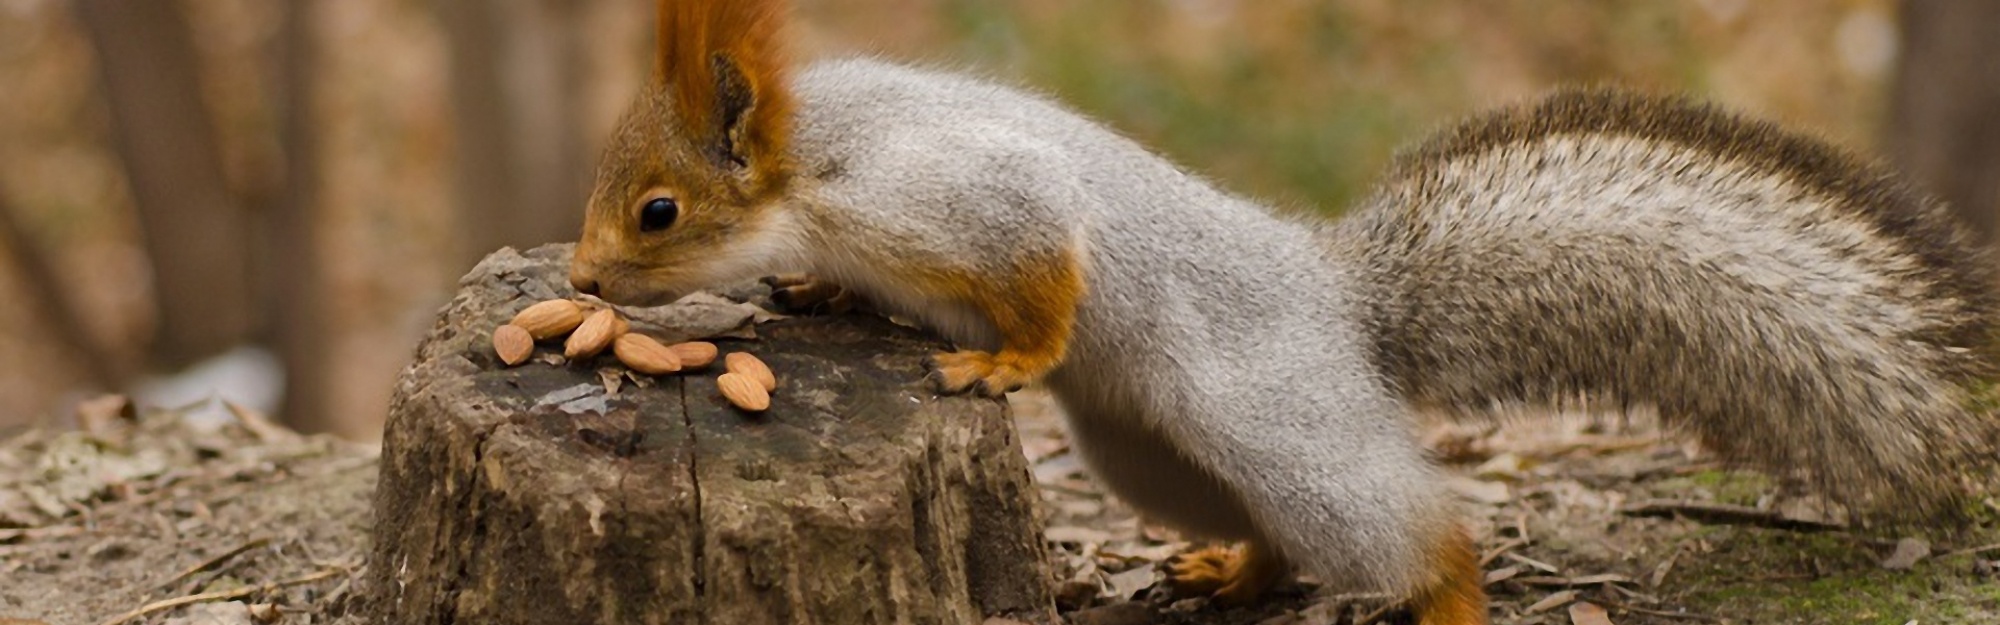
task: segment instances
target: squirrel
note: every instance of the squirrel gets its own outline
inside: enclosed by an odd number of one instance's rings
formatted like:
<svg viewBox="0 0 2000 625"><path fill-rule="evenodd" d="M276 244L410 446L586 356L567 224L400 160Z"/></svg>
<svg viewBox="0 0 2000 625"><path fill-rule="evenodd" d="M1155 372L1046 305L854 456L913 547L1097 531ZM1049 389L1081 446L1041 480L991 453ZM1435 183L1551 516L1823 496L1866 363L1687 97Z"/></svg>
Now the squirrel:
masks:
<svg viewBox="0 0 2000 625"><path fill-rule="evenodd" d="M1822 140L1686 98L1607 88L1572 88L1472 116L1399 153L1371 192L1339 220L1288 215L1227 191L1049 97L982 77L861 57L795 62L784 47L788 6L773 0L660 1L656 68L606 144L570 271L573 288L618 304L653 305L736 280L797 272L773 296L800 302L846 293L935 330L959 349L933 356L927 373L940 392L998 396L1036 382L1056 397L1081 458L1101 484L1149 518L1228 545L1178 555L1169 566L1175 588L1244 603L1299 570L1339 587L1399 593L1424 625L1487 623L1479 555L1435 464L1419 443L1411 416L1427 409L1474 419L1516 406L1645 405L1731 462L1812 480L1837 498L1918 516L1963 505L1971 486L1952 476L1994 454L1987 381L1995 374L1996 289L1987 253L1946 207L1879 165Z"/></svg>

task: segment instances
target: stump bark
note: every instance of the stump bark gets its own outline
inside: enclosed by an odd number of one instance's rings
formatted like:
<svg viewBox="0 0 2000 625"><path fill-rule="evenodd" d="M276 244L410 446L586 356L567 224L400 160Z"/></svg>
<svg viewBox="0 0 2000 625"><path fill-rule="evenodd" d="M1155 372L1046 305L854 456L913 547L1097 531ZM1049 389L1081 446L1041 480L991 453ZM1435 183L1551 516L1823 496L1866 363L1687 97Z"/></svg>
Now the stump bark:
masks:
<svg viewBox="0 0 2000 625"><path fill-rule="evenodd" d="M723 351L751 351L778 372L782 384L767 412L751 416L731 408L715 390L715 369L633 383L607 354L589 362L502 367L488 344L489 332L533 300L567 294L568 245L552 245L520 253L503 248L470 272L400 377L385 432L368 591L377 621L399 623L978 623L994 615L1035 623L1055 623L1032 484L1004 401L935 396L924 383L921 358L946 346L928 335L868 315L792 318L755 325L756 341L716 341Z"/></svg>

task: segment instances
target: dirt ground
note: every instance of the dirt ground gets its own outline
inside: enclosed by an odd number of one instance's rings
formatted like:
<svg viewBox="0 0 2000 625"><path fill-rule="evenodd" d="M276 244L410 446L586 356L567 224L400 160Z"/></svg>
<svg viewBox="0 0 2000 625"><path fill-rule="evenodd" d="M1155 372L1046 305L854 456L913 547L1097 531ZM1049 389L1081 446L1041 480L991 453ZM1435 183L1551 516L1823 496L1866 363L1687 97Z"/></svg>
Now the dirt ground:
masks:
<svg viewBox="0 0 2000 625"><path fill-rule="evenodd" d="M1480 541L1496 622L1509 624L1826 623L2000 623L2000 509L1989 499L1978 530L1953 539L1871 535L1817 523L1808 498L1793 497L1757 476L1716 470L1683 444L1649 435L1643 427L1581 417L1527 421L1504 428L1433 427L1428 440L1448 464ZM237 421L203 426L180 411L131 411L114 400L84 406L77 430L30 431L0 443L0 624L209 624L354 622L354 585L363 565L376 460L373 449L296 436L245 410ZM1170 531L1146 525L1090 481L1070 449L1048 398L1029 390L1013 397L1024 448L1041 488L1063 612L1071 624L1277 625L1408 622L1408 615L1379 596L1335 594L1306 579L1284 585L1259 607L1226 610L1171 596L1160 571L1162 561L1189 546Z"/></svg>

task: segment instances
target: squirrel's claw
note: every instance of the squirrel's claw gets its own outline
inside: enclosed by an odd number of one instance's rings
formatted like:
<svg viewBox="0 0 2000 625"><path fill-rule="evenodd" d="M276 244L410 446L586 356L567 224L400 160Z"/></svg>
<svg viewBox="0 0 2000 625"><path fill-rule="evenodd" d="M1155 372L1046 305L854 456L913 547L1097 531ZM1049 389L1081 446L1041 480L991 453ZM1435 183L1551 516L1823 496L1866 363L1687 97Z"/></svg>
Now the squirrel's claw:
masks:
<svg viewBox="0 0 2000 625"><path fill-rule="evenodd" d="M1281 559L1252 544L1245 544L1235 549L1224 547L1210 547L1177 555L1168 562L1169 580L1175 592L1182 596L1209 596L1215 603L1226 606L1248 604L1280 581L1287 568Z"/></svg>
<svg viewBox="0 0 2000 625"><path fill-rule="evenodd" d="M940 393L949 395L970 392L982 397L996 398L1021 389L1029 380L1019 368L1005 362L1004 352L1000 355L979 351L959 351L935 354L924 361L928 374Z"/></svg>
<svg viewBox="0 0 2000 625"><path fill-rule="evenodd" d="M771 301L785 312L796 314L842 314L853 310L856 304L855 297L852 292L838 285L809 274L784 274L775 276L768 276L759 280L772 289Z"/></svg>

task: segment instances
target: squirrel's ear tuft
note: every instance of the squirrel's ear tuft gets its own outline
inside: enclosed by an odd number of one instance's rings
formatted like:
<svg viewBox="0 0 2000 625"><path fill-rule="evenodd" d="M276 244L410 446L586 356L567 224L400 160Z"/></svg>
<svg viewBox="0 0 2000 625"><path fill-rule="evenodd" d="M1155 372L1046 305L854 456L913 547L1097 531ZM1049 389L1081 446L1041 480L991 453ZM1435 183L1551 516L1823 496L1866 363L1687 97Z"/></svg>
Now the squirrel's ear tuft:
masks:
<svg viewBox="0 0 2000 625"><path fill-rule="evenodd" d="M672 94L674 105L686 131L720 164L739 163L749 167L754 178L767 182L781 181L790 129L792 102L788 81L789 61L783 40L787 3L777 0L658 0L658 80Z"/></svg>

